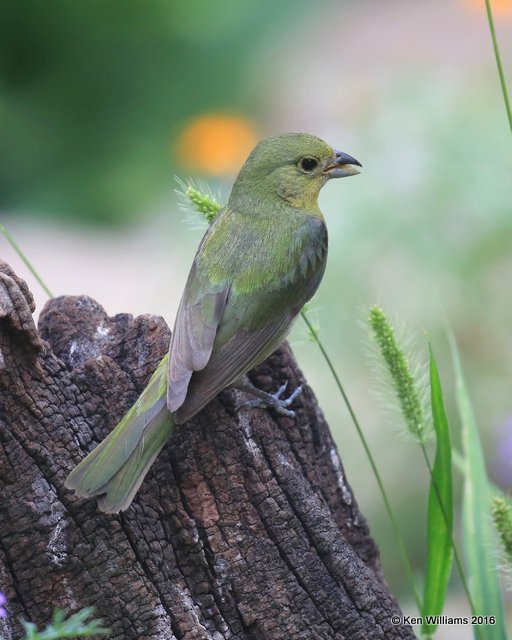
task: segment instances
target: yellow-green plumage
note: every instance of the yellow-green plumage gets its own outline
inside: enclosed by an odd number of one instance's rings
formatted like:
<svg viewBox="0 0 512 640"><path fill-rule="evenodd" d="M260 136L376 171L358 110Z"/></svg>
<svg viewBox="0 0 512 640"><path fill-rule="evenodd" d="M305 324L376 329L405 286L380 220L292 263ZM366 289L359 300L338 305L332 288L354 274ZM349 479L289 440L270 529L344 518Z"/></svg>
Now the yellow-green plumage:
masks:
<svg viewBox="0 0 512 640"><path fill-rule="evenodd" d="M140 398L111 434L71 472L65 484L80 496L99 495L98 506L107 513L127 509L154 459L177 424L187 421L225 388L237 384L242 376L272 353L283 340L300 310L316 291L324 272L327 254L327 230L317 203L318 192L329 178L355 174L359 163L349 156L335 151L324 142L307 134L286 134L264 140L253 150L237 177L228 203L206 233L197 251L185 288L176 319L167 362L162 361Z"/></svg>

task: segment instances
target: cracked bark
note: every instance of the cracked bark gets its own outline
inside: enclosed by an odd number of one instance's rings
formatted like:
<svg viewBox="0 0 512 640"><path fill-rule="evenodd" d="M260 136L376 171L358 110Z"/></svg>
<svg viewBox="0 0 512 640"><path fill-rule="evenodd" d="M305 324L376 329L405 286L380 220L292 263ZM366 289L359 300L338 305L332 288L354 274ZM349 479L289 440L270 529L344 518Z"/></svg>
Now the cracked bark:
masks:
<svg viewBox="0 0 512 640"><path fill-rule="evenodd" d="M99 304L85 296L50 299L41 314L38 332L32 320L33 300L27 287L4 262L0 264L0 588L8 598L9 618L0 622L0 634L13 639L22 638L19 616L45 624L55 606L71 610L92 605L112 630L110 639L286 640L415 638L410 626L392 626L391 616L401 614L382 577L377 550L352 493L323 415L286 345L250 374L251 381L271 392L285 380L305 388L295 405L295 420L259 409L236 409L241 397L225 391L194 419L178 428L150 471L130 510L117 517L99 513L94 502L77 499L62 486L71 468L109 432L134 401L167 350L170 332L162 318L147 315L135 318L124 313L110 318Z"/></svg>

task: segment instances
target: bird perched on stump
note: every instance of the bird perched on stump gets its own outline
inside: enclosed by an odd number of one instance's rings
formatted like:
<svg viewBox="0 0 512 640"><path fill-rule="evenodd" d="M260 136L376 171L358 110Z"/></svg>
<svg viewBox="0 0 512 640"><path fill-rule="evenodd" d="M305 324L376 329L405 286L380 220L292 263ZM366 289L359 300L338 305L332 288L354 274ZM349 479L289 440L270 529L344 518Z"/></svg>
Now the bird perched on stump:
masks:
<svg viewBox="0 0 512 640"><path fill-rule="evenodd" d="M251 152L236 179L227 204L206 232L197 250L179 306L168 353L133 406L115 428L67 477L65 485L81 497L97 496L100 510L113 513L127 509L151 465L177 425L189 420L225 388L237 387L257 398L256 402L265 404L286 415L294 415L289 408L300 389L296 389L289 398L282 398L284 387L272 396L243 381L244 375L266 358L281 344L303 306L317 290L325 269L327 254L327 229L317 201L320 190L329 179L358 174L361 164L351 156L335 150L319 138L303 133L289 133L263 139Z"/></svg>

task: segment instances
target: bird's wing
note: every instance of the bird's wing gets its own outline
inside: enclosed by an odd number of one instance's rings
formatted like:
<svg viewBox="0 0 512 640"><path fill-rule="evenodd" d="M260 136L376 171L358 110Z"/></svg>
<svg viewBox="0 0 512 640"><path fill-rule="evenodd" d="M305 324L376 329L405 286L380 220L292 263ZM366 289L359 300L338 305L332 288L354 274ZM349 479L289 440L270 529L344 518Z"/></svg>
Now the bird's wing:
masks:
<svg viewBox="0 0 512 640"><path fill-rule="evenodd" d="M193 372L202 370L209 361L218 325L224 309L229 290L229 284L225 282L215 286L203 275L197 271L197 255L190 272L177 314L170 346L168 378L167 405L171 412L175 412L183 403L187 394L189 383Z"/></svg>
<svg viewBox="0 0 512 640"><path fill-rule="evenodd" d="M184 402L175 414L176 423L182 423L188 420L225 388L235 383L246 373L262 361L276 349L285 337L295 317L292 313L284 313L273 321L251 330L240 329L234 333L230 340L213 350L209 361L205 368L193 374L191 378L186 397ZM229 314L229 300L225 312Z"/></svg>

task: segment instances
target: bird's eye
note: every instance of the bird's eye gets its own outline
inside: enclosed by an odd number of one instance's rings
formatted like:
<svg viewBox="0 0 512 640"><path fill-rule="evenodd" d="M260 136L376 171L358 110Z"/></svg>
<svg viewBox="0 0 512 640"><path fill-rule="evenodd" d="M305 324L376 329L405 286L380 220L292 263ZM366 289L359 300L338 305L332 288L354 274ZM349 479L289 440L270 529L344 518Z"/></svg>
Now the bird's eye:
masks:
<svg viewBox="0 0 512 640"><path fill-rule="evenodd" d="M305 172L311 172L315 170L318 165L318 161L316 158L312 157L305 157L300 160L299 165L301 169Z"/></svg>

